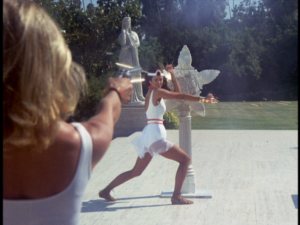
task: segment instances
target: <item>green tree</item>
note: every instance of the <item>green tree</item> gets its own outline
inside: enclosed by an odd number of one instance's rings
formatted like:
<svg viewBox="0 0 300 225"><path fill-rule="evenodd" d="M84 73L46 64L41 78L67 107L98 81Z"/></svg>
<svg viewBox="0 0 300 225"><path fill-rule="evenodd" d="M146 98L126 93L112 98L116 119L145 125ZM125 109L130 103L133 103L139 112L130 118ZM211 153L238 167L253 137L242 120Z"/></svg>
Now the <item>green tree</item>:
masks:
<svg viewBox="0 0 300 225"><path fill-rule="evenodd" d="M52 0L35 0L41 3L58 22L65 31L64 35L73 54L74 60L82 64L86 70L89 81L92 86L90 100L96 104L99 99L94 98L97 84L96 78L115 75L117 68L114 64L118 59L120 47L117 41L123 17L128 16L132 17L132 25L140 37L141 45L139 49L140 64L146 70L149 66L158 62L169 63L173 62L176 67L179 53L183 45L187 45L191 52L193 60L192 64L197 70L210 69L217 69L221 71L220 75L211 83L203 86L203 95L211 91L221 100L240 100L257 99L264 91L274 93L272 97L276 95L286 99L292 99L290 93L297 99L298 63L298 2L294 0L287 1L277 0L260 0L256 2L245 0L232 9L232 15L231 19L225 19L227 0L143 0L139 1L131 0L122 1L118 0L97 1L97 6L88 5L85 13L78 5L78 1L60 0L56 3ZM95 106L88 106L92 109Z"/></svg>
<svg viewBox="0 0 300 225"><path fill-rule="evenodd" d="M104 82L103 78L114 75L118 69L113 65L118 59L119 45L116 41L121 30L121 25L123 17L130 15L134 23L138 21L141 15L139 1L129 1L121 4L115 3L109 8L108 5L111 1L106 1L106 3L96 7L89 6L87 11L83 11L77 1L67 0L61 0L57 1L51 0L34 0L39 4L53 17L60 26L64 36L73 56L73 60L81 64L84 68L88 79L89 89L87 98L80 102L74 117L78 120L86 119L94 114L97 105L101 98L100 94L104 87L102 83Z"/></svg>

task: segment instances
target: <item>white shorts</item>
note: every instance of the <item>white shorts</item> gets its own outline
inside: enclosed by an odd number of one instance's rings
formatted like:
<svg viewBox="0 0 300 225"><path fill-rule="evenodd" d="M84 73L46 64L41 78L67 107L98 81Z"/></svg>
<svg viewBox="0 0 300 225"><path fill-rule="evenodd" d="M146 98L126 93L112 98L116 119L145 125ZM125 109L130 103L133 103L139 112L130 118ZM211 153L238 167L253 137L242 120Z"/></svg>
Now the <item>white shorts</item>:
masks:
<svg viewBox="0 0 300 225"><path fill-rule="evenodd" d="M167 151L175 145L171 142L166 140L166 136L167 136L166 130L163 124L148 124L143 130L141 135L138 136L134 139L133 139L131 143L133 144L140 158L143 158L145 154L147 152L151 154L151 156L157 155Z"/></svg>

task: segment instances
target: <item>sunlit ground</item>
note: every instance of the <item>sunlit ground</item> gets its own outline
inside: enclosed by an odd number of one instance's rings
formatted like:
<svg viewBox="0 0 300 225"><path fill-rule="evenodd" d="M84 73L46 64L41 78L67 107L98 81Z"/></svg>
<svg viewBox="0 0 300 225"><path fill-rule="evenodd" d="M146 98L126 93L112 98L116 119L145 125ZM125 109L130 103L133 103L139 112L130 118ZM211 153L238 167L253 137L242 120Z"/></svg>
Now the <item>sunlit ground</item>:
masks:
<svg viewBox="0 0 300 225"><path fill-rule="evenodd" d="M205 103L206 115L205 117L198 116L195 112L191 112L192 118L192 129L213 129L236 130L245 130L249 129L254 130L298 130L298 101L262 101L260 102L221 102L214 104L209 104Z"/></svg>

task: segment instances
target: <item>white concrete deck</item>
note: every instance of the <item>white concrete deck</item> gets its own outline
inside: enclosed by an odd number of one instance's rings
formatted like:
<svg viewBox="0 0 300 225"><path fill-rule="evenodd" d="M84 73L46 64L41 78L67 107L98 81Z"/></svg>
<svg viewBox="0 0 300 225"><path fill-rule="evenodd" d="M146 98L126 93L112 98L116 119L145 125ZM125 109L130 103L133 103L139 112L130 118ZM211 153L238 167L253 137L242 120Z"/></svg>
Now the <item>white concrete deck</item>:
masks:
<svg viewBox="0 0 300 225"><path fill-rule="evenodd" d="M132 168L136 159L136 153L130 142L139 132L134 134L127 138L118 138L112 141L107 153L94 170L86 191L83 201L80 225L118 225L166 225L170 224L233 225L297 225L298 219L298 131L246 130L242 131L228 130L192 130L193 165L196 175L197 189L212 189L212 198L206 199L196 198L193 205L172 205L169 198L160 198L161 191L173 189L177 163L159 156L153 158L151 163L142 175L118 187L112 192L113 196L120 199L116 202L108 202L98 197L98 191L105 187L113 178L123 172ZM178 130L168 130L168 139L178 145Z"/></svg>

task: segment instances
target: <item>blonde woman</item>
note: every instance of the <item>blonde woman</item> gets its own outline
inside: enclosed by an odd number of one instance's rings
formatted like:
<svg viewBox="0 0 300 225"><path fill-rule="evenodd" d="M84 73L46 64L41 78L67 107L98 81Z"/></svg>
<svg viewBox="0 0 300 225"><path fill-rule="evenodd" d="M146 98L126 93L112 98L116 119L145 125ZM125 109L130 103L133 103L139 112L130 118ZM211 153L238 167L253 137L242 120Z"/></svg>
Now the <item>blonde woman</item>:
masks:
<svg viewBox="0 0 300 225"><path fill-rule="evenodd" d="M81 67L72 62L72 56L58 27L45 11L31 1L9 0L4 0L3 7L3 150L3 220L5 225L16 224L28 225L33 224L54 225L78 225L83 194L92 170L104 155L111 141L113 134L113 127L119 117L122 104L130 100L133 86L127 78L107 79L107 95L99 104L96 114L86 122L69 124L65 121L68 117L74 111L80 96L84 93L86 86L85 74Z"/></svg>
<svg viewBox="0 0 300 225"><path fill-rule="evenodd" d="M183 93L181 93L180 85L176 78L174 69L171 65L167 65L166 69L171 75L174 87L174 91L170 91L167 85L164 75L164 71L158 68L151 68L146 77L146 83L148 85L148 91L145 97L145 108L148 125L143 129L142 134L135 138L132 142L138 153L138 157L136 163L132 169L119 175L109 184L105 188L99 192L99 197L103 198L109 201L115 201L117 200L110 195L111 190L129 180L142 174L142 173L146 168L154 155L160 155L164 157L178 162L179 166L176 173L175 180L175 185L173 195L171 199L172 204L192 204L193 201L183 198L181 194L181 190L188 168L190 162L190 158L182 149L166 139L167 135L166 130L163 124L163 115L167 109L163 99L179 99L191 101L200 101L200 97Z"/></svg>

